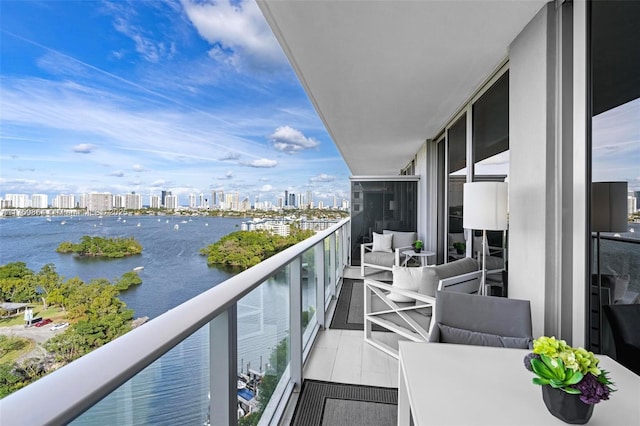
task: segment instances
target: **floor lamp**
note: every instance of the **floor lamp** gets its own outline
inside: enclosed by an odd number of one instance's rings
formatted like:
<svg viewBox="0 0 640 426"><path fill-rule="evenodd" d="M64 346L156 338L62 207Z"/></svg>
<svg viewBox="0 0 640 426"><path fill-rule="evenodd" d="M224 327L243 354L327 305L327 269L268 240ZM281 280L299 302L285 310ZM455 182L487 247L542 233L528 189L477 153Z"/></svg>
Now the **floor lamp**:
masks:
<svg viewBox="0 0 640 426"><path fill-rule="evenodd" d="M601 267L600 244L600 232L627 232L628 228L627 203L627 182L593 182L591 189L591 232L596 232L596 242L597 252L596 265L598 292L598 339L599 349L601 353L603 352L602 331L602 284Z"/></svg>
<svg viewBox="0 0 640 426"><path fill-rule="evenodd" d="M483 230L482 247L482 271L481 294L486 294L486 249L487 243L486 230L506 230L508 226L508 184L505 182L472 182L464 184L463 193L463 228L468 229Z"/></svg>

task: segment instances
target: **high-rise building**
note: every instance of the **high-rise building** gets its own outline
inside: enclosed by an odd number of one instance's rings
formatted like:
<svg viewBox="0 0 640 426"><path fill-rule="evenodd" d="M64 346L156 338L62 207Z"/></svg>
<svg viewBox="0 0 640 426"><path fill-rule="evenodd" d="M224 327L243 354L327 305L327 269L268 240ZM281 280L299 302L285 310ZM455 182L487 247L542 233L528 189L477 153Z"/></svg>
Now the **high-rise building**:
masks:
<svg viewBox="0 0 640 426"><path fill-rule="evenodd" d="M166 197L172 195L171 191L162 190L161 193L161 204L163 207L167 207L166 202Z"/></svg>
<svg viewBox="0 0 640 426"><path fill-rule="evenodd" d="M65 209L71 209L76 207L76 203L75 196L71 195L59 194L52 201L52 207L56 208Z"/></svg>
<svg viewBox="0 0 640 426"><path fill-rule="evenodd" d="M197 197L195 193L190 193L188 197L189 197L189 204L188 204L190 208L194 208L198 207L197 201Z"/></svg>
<svg viewBox="0 0 640 426"><path fill-rule="evenodd" d="M137 194L134 192L131 193L126 195L125 206L126 209L132 209L137 210L142 209L142 198L140 194Z"/></svg>
<svg viewBox="0 0 640 426"><path fill-rule="evenodd" d="M113 200L113 207L117 209L126 208L126 196L124 195L114 195Z"/></svg>
<svg viewBox="0 0 640 426"><path fill-rule="evenodd" d="M86 203L86 207L89 212L97 212L95 213L105 212L113 209L113 195L109 193L91 193L87 194Z"/></svg>
<svg viewBox="0 0 640 426"><path fill-rule="evenodd" d="M205 209L209 208L209 199L206 198L204 193L200 193L198 199L198 208Z"/></svg>
<svg viewBox="0 0 640 426"><path fill-rule="evenodd" d="M277 207L278 209L282 209L284 206L284 201L282 197L278 197L277 200Z"/></svg>
<svg viewBox="0 0 640 426"><path fill-rule="evenodd" d="M307 205L307 208L313 208L313 195L312 191L307 191L306 201Z"/></svg>
<svg viewBox="0 0 640 426"><path fill-rule="evenodd" d="M152 208L157 209L161 207L161 204L160 197L156 195L150 195L149 204L150 208Z"/></svg>
<svg viewBox="0 0 640 426"><path fill-rule="evenodd" d="M179 204L178 203L178 197L179 196L175 195L166 194L165 197L165 202L164 207L168 209L177 209Z"/></svg>
<svg viewBox="0 0 640 426"><path fill-rule="evenodd" d="M294 193L290 193L289 196L289 200L288 205L292 207L295 207L296 205L296 197Z"/></svg>
<svg viewBox="0 0 640 426"><path fill-rule="evenodd" d="M31 199L31 207L34 208L47 208L48 206L48 195L44 194L32 194Z"/></svg>
<svg viewBox="0 0 640 426"><path fill-rule="evenodd" d="M288 206L289 200L289 194L288 190L285 190L284 197L284 206Z"/></svg>
<svg viewBox="0 0 640 426"><path fill-rule="evenodd" d="M332 204L333 209L337 209L338 207L337 196L334 195L333 198L333 206Z"/></svg>
<svg viewBox="0 0 640 426"><path fill-rule="evenodd" d="M29 198L27 194L6 194L5 196L5 200L7 200L11 203L11 207L16 208L25 208L29 207L29 202L30 204Z"/></svg>

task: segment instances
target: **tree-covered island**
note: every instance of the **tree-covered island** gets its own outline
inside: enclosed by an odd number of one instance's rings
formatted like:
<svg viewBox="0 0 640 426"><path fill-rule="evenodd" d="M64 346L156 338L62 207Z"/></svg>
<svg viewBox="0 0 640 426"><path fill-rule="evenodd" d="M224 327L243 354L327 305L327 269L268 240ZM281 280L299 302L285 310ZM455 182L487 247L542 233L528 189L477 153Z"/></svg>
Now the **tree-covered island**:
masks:
<svg viewBox="0 0 640 426"><path fill-rule="evenodd" d="M75 253L81 256L88 256L114 258L119 258L127 256L136 255L141 253L143 248L139 242L132 237L124 238L114 238L92 237L86 235L81 238L79 243L73 243L69 241L62 242L56 250L59 253Z"/></svg>
<svg viewBox="0 0 640 426"><path fill-rule="evenodd" d="M139 285L142 281L136 272L130 271L111 281L102 277L85 282L76 277L68 279L58 274L53 264L45 264L38 273L30 269L23 261L0 265L0 301L28 304L33 310L34 316L70 323L69 327L41 344L29 343L29 339L11 336L15 331L9 332L9 337L3 337L0 332L0 399L60 367L107 343L131 330L133 326L133 311L127 308L125 303L119 299L119 293L135 285ZM10 316L8 312L0 312L0 328L23 324L23 315ZM34 345L40 346L46 352L44 356L31 357L26 354L32 350Z"/></svg>
<svg viewBox="0 0 640 426"><path fill-rule="evenodd" d="M207 256L207 264L210 266L222 266L242 269L243 270L256 265L262 261L279 252L302 241L316 233L310 230L302 231L292 227L290 236L285 237L272 234L266 231L237 231L222 237L219 241L200 250L201 254Z"/></svg>

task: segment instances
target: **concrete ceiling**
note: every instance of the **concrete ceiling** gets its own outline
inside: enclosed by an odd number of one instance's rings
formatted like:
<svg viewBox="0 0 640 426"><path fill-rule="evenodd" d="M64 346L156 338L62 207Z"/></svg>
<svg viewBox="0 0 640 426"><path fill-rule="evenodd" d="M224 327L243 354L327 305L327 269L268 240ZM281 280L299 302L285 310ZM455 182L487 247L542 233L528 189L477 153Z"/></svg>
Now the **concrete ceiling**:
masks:
<svg viewBox="0 0 640 426"><path fill-rule="evenodd" d="M507 56L510 43L546 2L536 0L466 1L460 0L382 1L258 0L258 4L289 59L314 106L350 169L353 175L395 175L409 163L426 139L433 138Z"/></svg>

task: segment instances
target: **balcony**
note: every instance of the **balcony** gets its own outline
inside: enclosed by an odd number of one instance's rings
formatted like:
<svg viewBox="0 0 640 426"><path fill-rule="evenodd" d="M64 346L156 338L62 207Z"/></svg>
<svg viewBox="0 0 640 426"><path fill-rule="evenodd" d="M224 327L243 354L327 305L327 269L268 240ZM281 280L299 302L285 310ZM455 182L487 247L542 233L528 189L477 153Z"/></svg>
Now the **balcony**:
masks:
<svg viewBox="0 0 640 426"><path fill-rule="evenodd" d="M286 407L291 395L294 400L303 378L397 387L397 362L364 344L361 331L329 330L327 322L348 263L350 220L346 219L327 230L239 274L123 336L20 390L0 401L1 424L171 424L186 423L236 424L239 407L260 417L260 424L275 424L291 416L293 403ZM269 402L261 407L245 391L240 395L248 398L239 405L239 378L249 390L255 376L263 376L274 384Z"/></svg>

